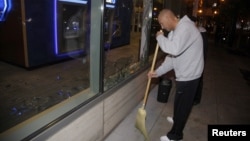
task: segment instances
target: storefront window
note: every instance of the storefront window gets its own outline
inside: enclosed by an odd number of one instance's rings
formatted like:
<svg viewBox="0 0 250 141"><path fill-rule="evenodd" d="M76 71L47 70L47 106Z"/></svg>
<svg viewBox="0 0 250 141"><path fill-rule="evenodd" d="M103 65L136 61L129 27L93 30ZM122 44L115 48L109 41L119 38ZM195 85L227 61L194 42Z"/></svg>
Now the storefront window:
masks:
<svg viewBox="0 0 250 141"><path fill-rule="evenodd" d="M149 45L150 39L151 13L152 3L149 1L143 6L143 0L136 1L132 0L104 0L104 11L99 8L103 5L100 1L80 0L51 0L37 1L27 0L25 1L15 1L16 8L10 13L4 24L0 25L0 108L0 134L11 128L32 118L32 121L27 124L33 129L26 135L19 135L25 137L38 130L72 110L81 105L101 92L109 90L128 78L143 68L145 64L148 64L150 52ZM25 127L21 127L19 132L26 131ZM100 74L100 70L104 70L104 75ZM104 58L100 58L102 50ZM99 86L101 80L104 85ZM104 68L100 68L102 63Z"/></svg>
<svg viewBox="0 0 250 141"><path fill-rule="evenodd" d="M147 13L143 15L143 1L139 1L135 3L131 0L117 0L112 3L108 0L106 0L106 5L104 13L104 48L105 52L104 77L104 91L108 90L118 84L122 81L125 80L140 69L141 69L147 59L148 53L148 46L145 42L141 44L142 40L146 40L148 34L142 31L143 25L144 24L144 27L150 27L150 23L147 22L151 20L149 16L150 8ZM148 19L144 22L143 19ZM151 7L150 3L148 6Z"/></svg>
<svg viewBox="0 0 250 141"><path fill-rule="evenodd" d="M85 1L81 0L77 1L57 0L53 1L48 0L34 3L30 2L25 6L26 10L26 26L22 27L21 23L16 15L21 14L21 9L14 9L4 24L1 25L1 34L0 86L0 131L1 133L10 128L60 103L68 104L68 110L74 108L77 103L69 104L71 100L77 99L74 96L83 95L82 99L78 104L90 97L90 75L89 42L89 4ZM26 30L22 35L18 34L22 29ZM15 5L23 5L19 2L16 2ZM58 113L59 116L64 113ZM26 42L26 45L21 43ZM41 9L47 9L46 11ZM10 30L14 28L15 30Z"/></svg>

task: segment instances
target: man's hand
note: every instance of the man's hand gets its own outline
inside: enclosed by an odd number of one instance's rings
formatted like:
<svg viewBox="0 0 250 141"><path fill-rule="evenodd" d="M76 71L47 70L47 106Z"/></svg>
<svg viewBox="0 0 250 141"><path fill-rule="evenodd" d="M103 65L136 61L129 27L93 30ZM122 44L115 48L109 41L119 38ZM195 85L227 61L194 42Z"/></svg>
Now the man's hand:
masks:
<svg viewBox="0 0 250 141"><path fill-rule="evenodd" d="M164 32L161 30L156 33L156 37L160 35L164 35Z"/></svg>
<svg viewBox="0 0 250 141"><path fill-rule="evenodd" d="M157 77L157 75L155 71L152 71L148 72L147 76L148 74L148 78L153 78Z"/></svg>

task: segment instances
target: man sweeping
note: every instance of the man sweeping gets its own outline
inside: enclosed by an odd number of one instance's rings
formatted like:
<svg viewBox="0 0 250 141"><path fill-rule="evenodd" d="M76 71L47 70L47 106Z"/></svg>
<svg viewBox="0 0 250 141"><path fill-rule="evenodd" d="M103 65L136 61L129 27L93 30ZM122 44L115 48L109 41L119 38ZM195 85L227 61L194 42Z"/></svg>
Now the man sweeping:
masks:
<svg viewBox="0 0 250 141"><path fill-rule="evenodd" d="M158 77L166 73L171 70L175 70L176 80L176 93L174 102L173 125L170 131L160 138L161 141L182 140L183 138L183 131L186 123L188 119L190 113L192 109L193 103L194 98L204 66L203 47L203 42L202 37L199 31L194 24L186 15L179 20L172 11L168 9L163 9L158 16L158 21L162 28L163 29L169 31L168 37L165 37L161 31L157 32L156 37L158 43L162 51L168 54L163 63L154 71L150 71L147 76L150 78Z"/></svg>

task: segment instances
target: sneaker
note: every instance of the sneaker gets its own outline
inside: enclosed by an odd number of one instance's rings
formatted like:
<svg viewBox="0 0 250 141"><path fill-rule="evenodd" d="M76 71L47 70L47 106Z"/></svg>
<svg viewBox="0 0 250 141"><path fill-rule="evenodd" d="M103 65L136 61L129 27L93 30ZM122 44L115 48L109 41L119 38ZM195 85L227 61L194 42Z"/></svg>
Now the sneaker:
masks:
<svg viewBox="0 0 250 141"><path fill-rule="evenodd" d="M170 141L168 137L166 136L161 136L160 139L160 141Z"/></svg>
<svg viewBox="0 0 250 141"><path fill-rule="evenodd" d="M168 115L167 120L168 122L172 124L174 123L173 118L169 116Z"/></svg>
<svg viewBox="0 0 250 141"><path fill-rule="evenodd" d="M181 140L171 140L166 136L161 136L160 139L160 141L183 141Z"/></svg>

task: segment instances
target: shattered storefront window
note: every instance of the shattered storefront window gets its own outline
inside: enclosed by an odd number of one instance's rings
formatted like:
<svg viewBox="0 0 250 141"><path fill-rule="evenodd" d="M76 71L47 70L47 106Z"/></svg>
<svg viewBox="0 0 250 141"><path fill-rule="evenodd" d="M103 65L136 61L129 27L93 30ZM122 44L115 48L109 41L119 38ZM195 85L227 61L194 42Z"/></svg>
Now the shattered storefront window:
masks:
<svg viewBox="0 0 250 141"><path fill-rule="evenodd" d="M55 40L52 36L53 30L48 29L51 28L50 21L40 21L41 17L51 18L44 14L43 16L44 11L34 8L30 12L35 13L43 12L42 14L33 14L27 24L27 38L28 46L27 59L26 59L28 66L23 64L19 65L20 57L22 52L18 52L22 46L18 43L14 46L9 44L9 41L5 38L1 38L0 42L1 46L0 55L0 115L0 133L1 133L8 129L17 125L22 122L27 120L62 102L69 102L75 95L87 95L90 84L90 66L89 51L88 26L89 28L88 19L89 14L88 11L87 3L73 3L62 1L58 1L57 6L57 13L55 13L56 36ZM22 40L22 37L16 36L14 38L12 33L7 32L13 24L11 20L7 19L6 24L0 29L2 31L1 37L6 36L13 36L9 40ZM37 6L46 6L42 0L40 3L31 3ZM18 55L8 53L10 48L14 50ZM58 45L55 51L54 47L54 42ZM9 17L16 21L17 17ZM41 32L41 27L42 29L47 32ZM80 33L76 35L72 33ZM13 59L8 59L14 56ZM71 31L70 35L68 31ZM48 24L47 26L43 24Z"/></svg>

